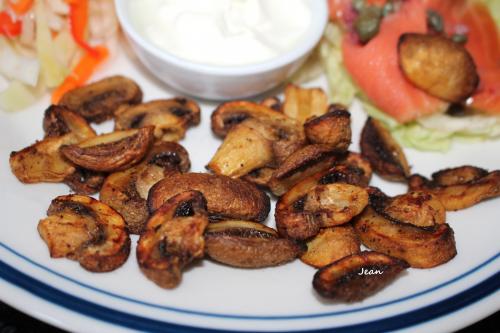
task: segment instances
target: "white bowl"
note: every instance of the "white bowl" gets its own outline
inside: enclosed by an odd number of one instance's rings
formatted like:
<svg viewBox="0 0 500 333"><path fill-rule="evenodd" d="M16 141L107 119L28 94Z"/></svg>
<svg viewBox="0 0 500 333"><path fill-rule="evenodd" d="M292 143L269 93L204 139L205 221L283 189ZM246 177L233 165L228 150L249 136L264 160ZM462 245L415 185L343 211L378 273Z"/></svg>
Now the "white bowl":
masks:
<svg viewBox="0 0 500 333"><path fill-rule="evenodd" d="M175 89L187 95L214 100L226 100L253 96L267 91L283 82L288 78L298 69L321 38L328 19L328 12L326 0L310 0L312 19L305 36L299 44L292 50L268 61L254 64L228 67L216 66L192 62L178 57L159 48L140 34L134 26L129 15L129 2L139 0L115 0L117 15L123 29L133 48L141 61L155 76Z"/></svg>

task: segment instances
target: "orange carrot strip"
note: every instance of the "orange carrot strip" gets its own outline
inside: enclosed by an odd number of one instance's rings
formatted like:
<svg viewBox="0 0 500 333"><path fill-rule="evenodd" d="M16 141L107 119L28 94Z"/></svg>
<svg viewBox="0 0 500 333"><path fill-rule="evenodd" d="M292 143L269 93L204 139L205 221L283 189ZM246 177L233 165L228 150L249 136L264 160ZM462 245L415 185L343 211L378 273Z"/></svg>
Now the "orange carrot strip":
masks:
<svg viewBox="0 0 500 333"><path fill-rule="evenodd" d="M73 38L77 44L88 52L96 55L96 51L93 47L89 45L85 39L86 30L87 30L89 10L88 9L88 0L68 0L67 3L69 4L70 8L69 16L71 31Z"/></svg>
<svg viewBox="0 0 500 333"><path fill-rule="evenodd" d="M84 55L70 74L65 79L62 84L53 91L52 96L52 103L56 105L65 93L82 85L86 82L95 71L99 64L100 64L109 56L109 52L107 48L103 46L98 46L92 49L95 51L93 53L87 52Z"/></svg>
<svg viewBox="0 0 500 333"><path fill-rule="evenodd" d="M26 13L31 8L33 4L33 0L8 0L8 4L12 11L18 15L22 15Z"/></svg>

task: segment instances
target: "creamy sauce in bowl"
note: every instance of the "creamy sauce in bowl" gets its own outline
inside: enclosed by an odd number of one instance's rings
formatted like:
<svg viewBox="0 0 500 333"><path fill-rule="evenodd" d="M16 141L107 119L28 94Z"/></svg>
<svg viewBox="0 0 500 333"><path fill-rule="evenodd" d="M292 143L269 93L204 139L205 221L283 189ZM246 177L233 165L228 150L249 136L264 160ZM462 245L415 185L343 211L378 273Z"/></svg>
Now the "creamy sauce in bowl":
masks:
<svg viewBox="0 0 500 333"><path fill-rule="evenodd" d="M312 19L310 0L133 0L128 3L132 22L139 33L159 48L180 58L198 63L227 67L260 63L270 60L290 51L302 41L306 34Z"/></svg>

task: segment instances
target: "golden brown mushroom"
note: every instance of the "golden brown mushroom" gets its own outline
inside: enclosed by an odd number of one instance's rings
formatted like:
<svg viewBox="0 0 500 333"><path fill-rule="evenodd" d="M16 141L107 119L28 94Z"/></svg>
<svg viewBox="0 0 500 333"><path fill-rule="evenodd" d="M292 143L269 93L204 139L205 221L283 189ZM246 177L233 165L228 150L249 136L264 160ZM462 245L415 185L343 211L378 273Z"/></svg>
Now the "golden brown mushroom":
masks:
<svg viewBox="0 0 500 333"><path fill-rule="evenodd" d="M363 252L345 257L317 271L313 279L313 287L321 296L348 302L360 301L382 289L395 279L401 272L408 268L408 264L402 260L381 253L373 252Z"/></svg>
<svg viewBox="0 0 500 333"><path fill-rule="evenodd" d="M347 224L344 225L326 228L321 229L317 235L306 243L307 247L307 251L300 257L301 261L307 264L317 268L325 266L346 256L360 252L360 242L359 238L351 225Z"/></svg>
<svg viewBox="0 0 500 333"><path fill-rule="evenodd" d="M140 103L142 100L142 91L135 81L125 77L117 75L100 80L69 91L62 96L59 104L64 106L78 113L90 122L100 123L113 117L116 110L122 105L131 105Z"/></svg>
<svg viewBox="0 0 500 333"><path fill-rule="evenodd" d="M207 255L214 260L234 267L257 268L281 265L293 260L303 252L303 247L293 241L279 237L278 233L273 229L265 226L259 223L246 221L232 220L212 223L207 227L205 234L205 250Z"/></svg>
<svg viewBox="0 0 500 333"><path fill-rule="evenodd" d="M125 105L120 107L115 113L115 130L122 130L145 127L146 126L155 126L154 135L156 139L160 139L164 141L177 141L183 139L187 129L191 126L199 124L200 120L200 108L198 104L192 100L178 97L171 99L157 100L135 105Z"/></svg>
<svg viewBox="0 0 500 333"><path fill-rule="evenodd" d="M323 186L339 183L355 185L357 192L362 193L363 201L366 206L367 196L365 191L361 189L368 184L371 175L370 166L357 154L351 152L348 156L326 171L321 171L301 181L294 186L278 200L275 212L276 225L280 234L295 239L299 239L303 240L308 239L318 234L321 227L326 227L328 223L323 225L324 214L318 210L315 212L305 210L305 205L308 194L312 193L317 186ZM319 203L309 198L310 206L314 202Z"/></svg>
<svg viewBox="0 0 500 333"><path fill-rule="evenodd" d="M456 254L456 250L453 229L447 224L437 224L431 227L424 228L415 226L407 223L398 223L390 220L377 213L373 208L367 207L363 213L355 219L354 226L363 244L372 250L381 252L407 261L412 267L419 268L431 268L445 263L453 258Z"/></svg>
<svg viewBox="0 0 500 333"><path fill-rule="evenodd" d="M410 174L410 169L405 155L402 149L381 122L369 117L364 126L361 135L361 140L360 144L361 148L362 156L369 161L374 171L382 177L394 181L404 181Z"/></svg>
<svg viewBox="0 0 500 333"><path fill-rule="evenodd" d="M434 173L431 181L417 174L410 177L408 182L411 190L424 190L436 196L441 202L447 211L453 211L468 208L484 200L500 196L500 171L497 170L489 172L483 169L470 166L463 166L444 170Z"/></svg>
<svg viewBox="0 0 500 333"><path fill-rule="evenodd" d="M76 170L75 166L64 158L59 151L60 147L65 145L77 143L79 140L71 132L62 136L56 137L50 137L36 143L17 152L12 152L9 161L13 173L22 183L57 182L62 182L68 177L72 175Z"/></svg>
<svg viewBox="0 0 500 333"><path fill-rule="evenodd" d="M77 113L72 111L65 107L60 105L52 105L44 112L43 127L45 134L45 138L50 137L58 137L72 132L78 139L82 140L96 136L95 132L85 119Z"/></svg>
<svg viewBox="0 0 500 333"><path fill-rule="evenodd" d="M308 145L303 148L298 150L289 156L274 172L268 184L273 194L280 196L287 192L290 188L301 180L320 171L330 168L334 163L340 159L339 155L327 145Z"/></svg>
<svg viewBox="0 0 500 333"><path fill-rule="evenodd" d="M206 202L201 193L196 191L187 191L174 196L162 205L149 219L144 232L139 239L136 251L138 264L145 276L162 288L174 288L181 282L183 269L195 260L203 257L205 244L203 234L208 222L206 207Z"/></svg>
<svg viewBox="0 0 500 333"><path fill-rule="evenodd" d="M163 142L161 141L154 144L148 154L140 164L126 170L113 173L107 177L102 187L100 194L100 200L109 205L120 213L124 218L130 233L139 234L141 233L148 217L149 213L147 206L147 196L150 189L154 184L172 173L187 172L190 167L189 157L187 151L179 144L172 142Z"/></svg>
<svg viewBox="0 0 500 333"><path fill-rule="evenodd" d="M462 44L457 43L442 35L421 34L413 33L406 33L400 36L398 44L399 58L399 63L403 73L407 79L419 88L434 96L450 102L457 103L465 101L476 89L479 83L479 78L473 58Z"/></svg>
<svg viewBox="0 0 500 333"><path fill-rule="evenodd" d="M237 219L260 222L265 220L269 213L270 207L270 199L265 193L257 188L253 185L245 181L224 176L201 173L187 173L183 174L176 174L166 178L157 183L151 188L148 198L148 207L152 213L157 209L167 200L177 194L182 192L191 190L200 191L205 197L207 201L208 211L210 219L214 220L227 219Z"/></svg>
<svg viewBox="0 0 500 333"><path fill-rule="evenodd" d="M330 146L335 150L339 152L347 150L351 142L351 127L350 114L345 107L338 105L331 105L328 110L328 112L320 116L310 118L305 122L304 127L305 134L309 142L316 144L325 144Z"/></svg>
<svg viewBox="0 0 500 333"><path fill-rule="evenodd" d="M38 225L38 232L47 245L52 258L66 257L79 262L81 266L90 271L97 272L109 272L119 267L127 260L130 250L130 239L123 218L114 210L108 206L90 197L77 195L67 195L54 198L47 212L48 217L41 220Z"/></svg>
<svg viewBox="0 0 500 333"><path fill-rule="evenodd" d="M289 83L285 89L285 97L283 107L283 113L289 117L297 120L300 124L304 124L309 118L320 116L327 112L328 104L328 98L325 92L320 88L303 88Z"/></svg>
<svg viewBox="0 0 500 333"><path fill-rule="evenodd" d="M139 162L145 155L149 149L153 141L153 126L143 128L113 132L82 141L77 144L67 145L60 148L61 153L69 160L75 164L83 168L95 171L110 172L125 169Z"/></svg>

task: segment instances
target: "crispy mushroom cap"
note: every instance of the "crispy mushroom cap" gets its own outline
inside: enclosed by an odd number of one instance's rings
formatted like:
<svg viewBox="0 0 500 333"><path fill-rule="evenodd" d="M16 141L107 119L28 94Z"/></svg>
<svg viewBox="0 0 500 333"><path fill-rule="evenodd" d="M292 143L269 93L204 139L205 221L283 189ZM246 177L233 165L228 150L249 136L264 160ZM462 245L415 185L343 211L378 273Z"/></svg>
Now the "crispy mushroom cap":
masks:
<svg viewBox="0 0 500 333"><path fill-rule="evenodd" d="M145 156L153 141L153 126L143 128L120 131L104 134L81 142L77 144L67 145L60 148L61 153L69 160L75 164L83 168L95 171L111 172L125 169L139 162Z"/></svg>
<svg viewBox="0 0 500 333"><path fill-rule="evenodd" d="M328 104L328 98L325 92L320 88L302 88L293 84L288 84L285 89L285 97L283 107L283 113L292 119L296 119L299 123L303 124L312 117L317 117L322 115L327 112Z"/></svg>
<svg viewBox="0 0 500 333"><path fill-rule="evenodd" d="M408 181L410 190L423 190L429 192L437 197L441 202L447 211L453 211L468 208L484 200L500 196L500 170L488 172L486 170L469 166L461 167L448 169L437 172L432 175L432 180L429 180L424 177L417 174L410 177Z"/></svg>
<svg viewBox="0 0 500 333"><path fill-rule="evenodd" d="M69 186L71 190L77 194L86 195L91 195L96 193L100 191L106 177L106 174L103 173L76 167L74 172L66 177L64 180L64 183Z"/></svg>
<svg viewBox="0 0 500 333"><path fill-rule="evenodd" d="M297 121L286 116L281 113L261 104L245 101L234 101L221 104L212 114L211 119L212 129L217 136L224 137L237 125L247 120L252 119L253 128L255 128L264 139L271 140L274 165L279 165L290 155L305 145L305 135L302 127Z"/></svg>
<svg viewBox="0 0 500 333"><path fill-rule="evenodd" d="M45 134L45 138L50 137L58 137L72 132L77 138L83 140L95 136L95 132L85 119L77 113L61 105L52 105L44 111L43 127Z"/></svg>
<svg viewBox="0 0 500 333"><path fill-rule="evenodd" d="M139 267L146 277L154 282L160 287L169 289L174 288L182 281L182 270L196 259L203 257L205 244L203 234L208 223L206 208L206 202L202 194L196 191L186 191L171 198L160 207L149 219L144 232L139 239L136 251Z"/></svg>
<svg viewBox="0 0 500 333"><path fill-rule="evenodd" d="M300 258L302 262L317 268L325 266L346 256L360 252L360 242L359 238L351 225L345 225L337 226L321 229L317 235L306 243L307 250Z"/></svg>
<svg viewBox="0 0 500 333"><path fill-rule="evenodd" d="M445 263L453 258L456 254L456 250L453 229L447 224L440 224L427 228L418 227L410 224L398 223L387 219L377 213L372 207L367 207L362 214L355 219L354 226L363 244L372 250L381 252L407 261L412 267L419 268L431 268Z"/></svg>
<svg viewBox="0 0 500 333"><path fill-rule="evenodd" d="M267 190L269 190L268 184L275 170L275 169L268 167L262 167L264 168L260 168L253 170L242 177L242 179L243 179L257 186L262 189Z"/></svg>
<svg viewBox="0 0 500 333"><path fill-rule="evenodd" d="M369 199L366 189L353 185L344 183L334 183L325 185L317 185L307 193L304 199L303 207L304 211L310 214L321 223L321 227L328 227L340 225L349 222L352 218L361 213L368 203Z"/></svg>
<svg viewBox="0 0 500 333"><path fill-rule="evenodd" d="M387 129L379 121L369 117L364 126L361 135L361 140L360 144L362 156L369 161L374 171L382 177L394 181L404 181L410 174L410 168L405 155L400 145L395 140Z"/></svg>
<svg viewBox="0 0 500 333"><path fill-rule="evenodd" d="M160 139L164 141L177 141L184 138L187 129L191 126L199 124L200 120L200 107L195 101L180 97L171 99L157 100L135 105L125 105L120 107L115 113L115 130L122 130L145 127L146 126L155 126L154 135L156 139Z"/></svg>
<svg viewBox="0 0 500 333"><path fill-rule="evenodd" d="M327 169L333 165L339 158L338 154L327 145L319 145L310 145L298 150L289 156L274 172L268 184L273 194L280 196L287 192L290 188L301 180L320 171Z"/></svg>
<svg viewBox="0 0 500 333"><path fill-rule="evenodd" d="M90 197L78 195L66 195L55 198L52 202L47 212L48 217L41 220L38 225L38 232L49 248L51 257L56 258L66 257L78 261L83 268L94 272L104 272L111 271L121 266L127 260L130 250L130 239L123 218L114 210L108 206Z"/></svg>
<svg viewBox="0 0 500 333"><path fill-rule="evenodd" d="M270 199L265 193L257 188L253 185L245 181L224 176L201 173L187 173L183 174L175 174L160 181L153 186L150 191L148 197L148 207L152 213L157 209L167 200L177 194L186 191L193 190L200 191L205 197L207 201L209 217L216 220L223 219L237 219L260 222L264 220L268 216L270 208Z"/></svg>
<svg viewBox="0 0 500 333"><path fill-rule="evenodd" d="M276 225L281 235L296 239L309 239L317 234L323 225L323 214L319 210L315 213L305 210L305 205L308 194L318 186L340 183L356 185L360 188L367 186L371 175L371 170L366 162L357 153L349 153L347 157L339 161L338 164L327 170L319 172L304 179L295 185L278 200L275 212ZM310 197L309 204L313 203ZM363 198L368 199L362 194Z"/></svg>
<svg viewBox="0 0 500 333"><path fill-rule="evenodd" d="M126 170L113 173L107 177L102 187L100 194L100 200L109 205L120 213L124 218L130 232L136 234L141 234L149 214L146 201L149 190L156 182L173 173L186 172L190 169L190 163L187 151L179 144L172 142L165 142L161 141L154 144L148 154L141 163Z"/></svg>
<svg viewBox="0 0 500 333"><path fill-rule="evenodd" d="M208 164L207 168L217 174L228 176L234 178L238 178L247 174L253 170L261 168L272 163L274 159L273 144L270 131L272 131L269 126L253 118L249 118L236 126L228 133L223 142Z"/></svg>
<svg viewBox="0 0 500 333"><path fill-rule="evenodd" d="M457 103L465 101L476 89L479 83L479 78L473 58L462 44L457 43L442 35L421 34L413 33L405 33L400 36L398 44L399 59L399 63L403 73L407 79L419 88L434 96L450 102Z"/></svg>
<svg viewBox="0 0 500 333"><path fill-rule="evenodd" d="M260 102L260 104L279 112L282 112L283 110L283 105L279 97L275 96L271 96L264 99Z"/></svg>
<svg viewBox="0 0 500 333"><path fill-rule="evenodd" d="M334 149L338 151L347 151L348 148L351 142L351 127L350 114L345 107L338 105L331 105L328 110L328 112L322 115L308 119L304 124L304 128L305 134L309 142L317 144L325 144L329 145Z"/></svg>
<svg viewBox="0 0 500 333"><path fill-rule="evenodd" d="M446 210L438 198L430 192L424 191L411 191L407 193L390 198L376 188L370 188L370 204L375 211L387 219L397 223L408 224L420 227L431 227L437 224L443 224L446 220Z"/></svg>
<svg viewBox="0 0 500 333"><path fill-rule="evenodd" d="M57 137L50 137L36 143L17 152L11 152L9 162L13 173L22 183L57 182L61 182L74 173L76 169L74 165L68 162L59 152L60 147L78 142L77 138L71 133Z"/></svg>
<svg viewBox="0 0 500 333"><path fill-rule="evenodd" d="M373 252L364 252L345 257L326 266L317 271L313 279L313 287L321 296L348 302L360 301L382 289L395 279L397 275L407 268L408 264L402 260L381 253Z"/></svg>
<svg viewBox="0 0 500 333"><path fill-rule="evenodd" d="M115 111L122 105L131 105L141 103L143 93L137 83L130 79L123 76L112 76L107 78L103 79L69 91L63 95L59 103L60 104L78 113L90 122L100 123L113 117Z"/></svg>
<svg viewBox="0 0 500 333"><path fill-rule="evenodd" d="M257 268L275 266L283 264L293 260L303 252L303 247L288 239L280 238L277 232L273 229L259 223L246 221L230 220L210 224L205 232L206 254L212 259L230 266L249 268Z"/></svg>
<svg viewBox="0 0 500 333"><path fill-rule="evenodd" d="M249 101L231 101L220 104L212 114L211 117L211 123L212 131L219 137L225 137L233 127L249 118L253 118L261 120L265 122L272 121L277 123L281 122L285 124L298 124L280 112L273 109L265 105L251 102Z"/></svg>

